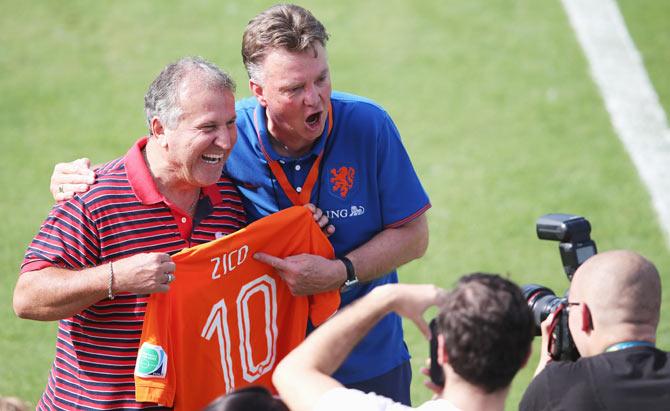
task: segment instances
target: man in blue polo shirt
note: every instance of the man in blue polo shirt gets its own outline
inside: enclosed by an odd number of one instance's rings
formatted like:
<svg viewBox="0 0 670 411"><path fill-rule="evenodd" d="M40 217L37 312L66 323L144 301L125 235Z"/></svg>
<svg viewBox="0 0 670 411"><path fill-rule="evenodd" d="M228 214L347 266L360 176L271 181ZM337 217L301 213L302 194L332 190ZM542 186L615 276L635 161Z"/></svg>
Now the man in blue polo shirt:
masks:
<svg viewBox="0 0 670 411"><path fill-rule="evenodd" d="M295 204L314 203L325 212L337 230L330 238L339 259L331 260L312 255L302 255L281 259L259 253L255 257L274 266L283 276L295 294L310 294L342 287L342 306L347 305L381 284L398 282L397 267L423 255L428 244L428 229L425 211L431 206L415 172L395 126L388 114L374 102L358 96L332 91L326 48L328 36L323 25L308 11L298 6L282 4L269 8L250 21L243 36L243 59L250 78L249 84L254 97L240 101L236 104L238 140L225 166L226 172L240 189L249 220L254 220ZM409 390L411 375L408 352L404 342L400 318L394 312L385 317L355 349L334 376L346 386L374 392L406 404L410 403ZM76 185L61 185L76 182L65 174L66 164L52 176L52 190L58 200L65 195L61 192L77 189Z"/></svg>
<svg viewBox="0 0 670 411"><path fill-rule="evenodd" d="M325 212L337 230L330 238L340 260L328 260L315 256L296 256L281 260L265 255L256 256L280 270L295 293L307 294L342 286L342 306L346 305L366 294L377 285L398 282L396 267L422 255L427 245L428 231L424 212L431 206L401 142L399 134L388 113L372 101L354 95L332 92L325 46L328 36L323 25L308 11L295 5L277 5L263 12L250 21L244 33L242 53L254 97L237 102L238 141L225 168L240 188L249 217L254 219L297 203L312 202ZM334 377L348 386L385 395L408 404L410 378L409 356L402 337L401 319L395 314L390 314L383 319L356 348Z"/></svg>

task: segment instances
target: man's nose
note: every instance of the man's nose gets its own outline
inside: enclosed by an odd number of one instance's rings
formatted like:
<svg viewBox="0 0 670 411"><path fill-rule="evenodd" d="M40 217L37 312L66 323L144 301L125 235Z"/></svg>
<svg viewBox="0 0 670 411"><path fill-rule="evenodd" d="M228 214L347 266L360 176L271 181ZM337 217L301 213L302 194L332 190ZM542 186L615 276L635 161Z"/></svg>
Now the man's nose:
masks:
<svg viewBox="0 0 670 411"><path fill-rule="evenodd" d="M217 135L214 144L218 147L224 150L230 150L235 142L236 136L236 129L222 128Z"/></svg>
<svg viewBox="0 0 670 411"><path fill-rule="evenodd" d="M318 104L320 100L320 90L316 85L312 84L312 85L306 87L304 101L305 105L309 106L313 106Z"/></svg>

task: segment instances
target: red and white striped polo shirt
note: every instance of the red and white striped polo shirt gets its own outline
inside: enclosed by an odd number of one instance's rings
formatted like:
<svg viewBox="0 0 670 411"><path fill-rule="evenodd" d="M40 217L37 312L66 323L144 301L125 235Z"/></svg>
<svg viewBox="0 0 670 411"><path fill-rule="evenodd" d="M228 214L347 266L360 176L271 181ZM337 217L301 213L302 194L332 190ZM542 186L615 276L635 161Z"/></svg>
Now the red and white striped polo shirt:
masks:
<svg viewBox="0 0 670 411"><path fill-rule="evenodd" d="M49 266L76 269L94 266L143 252L158 252L175 253L185 248L210 241L239 229L245 225L246 220L239 194L231 181L223 176L216 184L203 189L194 218L171 206L157 189L141 154L147 139L142 137L122 158L111 161L98 170L96 182L89 191L53 209L27 250L20 272L36 271ZM59 321L55 360L50 373L46 389L37 409L136 409L157 407L155 404L134 402L135 395L133 374L148 296L120 293L114 300L104 299L72 317Z"/></svg>

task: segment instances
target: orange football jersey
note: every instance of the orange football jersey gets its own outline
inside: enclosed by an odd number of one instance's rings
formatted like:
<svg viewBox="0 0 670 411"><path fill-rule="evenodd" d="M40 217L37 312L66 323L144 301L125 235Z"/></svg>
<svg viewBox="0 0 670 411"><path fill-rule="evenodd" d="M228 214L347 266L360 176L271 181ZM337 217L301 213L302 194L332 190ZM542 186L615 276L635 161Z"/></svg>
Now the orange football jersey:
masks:
<svg viewBox="0 0 670 411"><path fill-rule="evenodd" d="M151 294L147 307L135 370L136 400L172 406L177 410L201 409L218 396L237 388L252 384L265 386L275 392L271 382L272 371L279 361L305 338L308 316L315 325L321 324L337 310L340 302L338 290L311 296L293 296L285 283L273 268L254 259L254 253L262 252L281 257L304 253L317 254L327 258L334 258L333 248L306 208L295 206L263 218L232 234L214 241L184 250L172 257L176 264L175 279L168 293Z"/></svg>

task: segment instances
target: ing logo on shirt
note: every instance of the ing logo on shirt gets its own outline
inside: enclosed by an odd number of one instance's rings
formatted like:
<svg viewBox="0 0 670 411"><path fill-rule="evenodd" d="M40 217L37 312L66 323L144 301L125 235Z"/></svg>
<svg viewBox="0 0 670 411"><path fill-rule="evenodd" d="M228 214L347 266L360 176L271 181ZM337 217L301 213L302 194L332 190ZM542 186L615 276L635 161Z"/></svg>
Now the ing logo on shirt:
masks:
<svg viewBox="0 0 670 411"><path fill-rule="evenodd" d="M329 219L332 220L344 218L354 217L361 216L365 214L365 209L362 205L360 206L353 205L349 208L346 208L329 210L325 209L323 210L326 214Z"/></svg>
<svg viewBox="0 0 670 411"><path fill-rule="evenodd" d="M332 168L330 171L331 176L329 180L331 184L331 192L336 194L340 199L345 199L352 189L354 187L356 170L352 167L347 167L343 166L338 168Z"/></svg>

